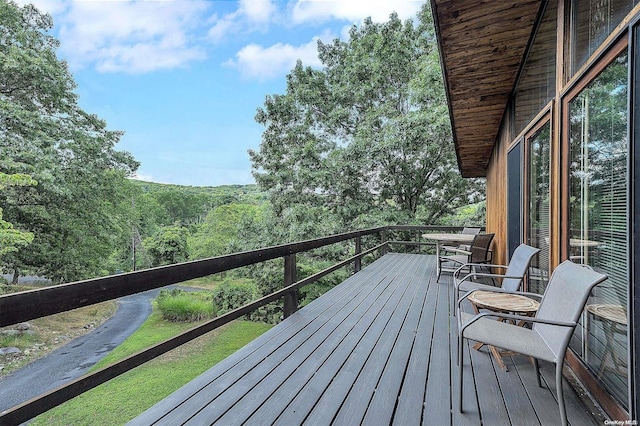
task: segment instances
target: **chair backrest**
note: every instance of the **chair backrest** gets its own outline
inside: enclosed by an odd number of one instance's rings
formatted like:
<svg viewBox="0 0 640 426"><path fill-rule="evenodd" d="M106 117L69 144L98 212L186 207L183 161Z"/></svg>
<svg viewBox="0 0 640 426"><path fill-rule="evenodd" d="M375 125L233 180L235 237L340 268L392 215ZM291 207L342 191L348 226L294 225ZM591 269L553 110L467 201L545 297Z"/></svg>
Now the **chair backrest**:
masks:
<svg viewBox="0 0 640 426"><path fill-rule="evenodd" d="M505 275L515 277L520 277L519 279L515 278L504 278L502 284L502 288L509 291L518 291L523 281L524 277L527 272L532 259L541 249L524 244L520 244L514 251L505 274Z"/></svg>
<svg viewBox="0 0 640 426"><path fill-rule="evenodd" d="M593 288L607 278L607 276L585 267L566 260L557 267L552 274L540 304L536 317L544 319L576 323L583 310ZM552 351L557 355L562 356L567 346L575 327L565 327L536 323L531 328L541 336Z"/></svg>
<svg viewBox="0 0 640 426"><path fill-rule="evenodd" d="M490 246L495 234L491 233L487 234L478 234L474 237L473 241L470 246L470 250L471 254L469 262L473 263L481 263L486 262L490 260L489 254Z"/></svg>
<svg viewBox="0 0 640 426"><path fill-rule="evenodd" d="M481 229L482 228L478 228L464 227L462 231L461 230L461 234L471 235L475 235L480 233Z"/></svg>

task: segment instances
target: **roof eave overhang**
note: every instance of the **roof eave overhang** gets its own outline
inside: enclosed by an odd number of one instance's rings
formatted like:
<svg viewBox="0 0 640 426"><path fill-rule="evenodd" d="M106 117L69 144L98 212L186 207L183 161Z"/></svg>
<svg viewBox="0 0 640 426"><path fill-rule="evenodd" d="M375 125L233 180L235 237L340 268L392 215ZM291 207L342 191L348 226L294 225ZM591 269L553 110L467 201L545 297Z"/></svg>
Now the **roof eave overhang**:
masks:
<svg viewBox="0 0 640 426"><path fill-rule="evenodd" d="M513 90L544 1L540 0L528 0L503 2L470 0L431 0L432 10L437 35L456 153L461 174L465 177L485 177L508 102Z"/></svg>

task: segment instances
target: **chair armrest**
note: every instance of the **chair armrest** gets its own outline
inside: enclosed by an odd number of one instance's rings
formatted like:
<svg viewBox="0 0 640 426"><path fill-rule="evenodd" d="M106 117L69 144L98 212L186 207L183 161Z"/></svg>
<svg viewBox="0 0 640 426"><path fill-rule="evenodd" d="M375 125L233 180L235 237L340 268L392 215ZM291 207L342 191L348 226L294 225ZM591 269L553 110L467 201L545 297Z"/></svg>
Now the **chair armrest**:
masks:
<svg viewBox="0 0 640 426"><path fill-rule="evenodd" d="M505 265L490 264L488 263L466 263L461 266L455 270L453 275L455 279L463 269L474 266L479 266L488 267L496 269L506 269L509 267ZM474 273L472 273L467 274L470 275Z"/></svg>
<svg viewBox="0 0 640 426"><path fill-rule="evenodd" d="M551 320L541 318L510 314L493 312L483 312L476 315L464 324L461 324L462 319L459 319L459 332L463 333L465 329L483 317L494 317L510 319L517 321L521 321L533 323L538 323L566 327L574 327L578 324L575 322L570 322ZM462 318L459 314L457 318Z"/></svg>
<svg viewBox="0 0 640 426"><path fill-rule="evenodd" d="M457 246L445 245L440 246L440 249L443 250L447 250L454 249L470 251L470 245L468 244L458 244Z"/></svg>
<svg viewBox="0 0 640 426"><path fill-rule="evenodd" d="M499 287L495 287L495 288L484 290L483 291L493 292L498 293L502 293L515 294L542 299L543 295L543 294L519 291L511 291L503 289Z"/></svg>
<svg viewBox="0 0 640 426"><path fill-rule="evenodd" d="M510 279L516 279L521 280L524 278L521 276L511 276L502 274L484 273L472 273L474 272L468 274L459 280L455 279L454 281L454 285L457 289L462 282L466 281L469 277L484 277ZM498 289L500 287L494 286Z"/></svg>
<svg viewBox="0 0 640 426"><path fill-rule="evenodd" d="M502 265L486 263L465 263L456 269L453 274L454 280L460 272L461 271L465 268L473 266L479 266L495 268L506 269L509 267L506 265Z"/></svg>
<svg viewBox="0 0 640 426"><path fill-rule="evenodd" d="M465 250L455 247L451 247L446 249L446 251L448 251L456 253L463 254L468 256L472 254L470 251Z"/></svg>

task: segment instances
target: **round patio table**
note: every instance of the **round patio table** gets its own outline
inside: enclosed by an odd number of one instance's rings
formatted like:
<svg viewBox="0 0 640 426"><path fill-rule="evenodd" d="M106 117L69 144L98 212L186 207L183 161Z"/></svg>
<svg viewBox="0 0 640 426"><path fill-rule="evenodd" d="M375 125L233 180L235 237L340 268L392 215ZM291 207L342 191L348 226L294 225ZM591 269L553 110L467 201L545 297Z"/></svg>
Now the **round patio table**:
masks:
<svg viewBox="0 0 640 426"><path fill-rule="evenodd" d="M625 335L627 331L627 327L628 323L626 310L623 306L612 304L591 304L586 306L586 311L594 316L594 318L602 323L605 340L605 344L603 353L598 370L598 376L601 377L607 370L623 376L627 374L627 369L626 362L619 356L615 350L615 334ZM587 323L587 331L590 325Z"/></svg>
<svg viewBox="0 0 640 426"><path fill-rule="evenodd" d="M448 243L449 245L460 244L471 244L475 238L475 234L448 233L434 233L432 234L423 234L422 237L428 239L435 240L436 244L436 256L439 260L440 254L441 243ZM440 262L437 262L437 273L440 277Z"/></svg>

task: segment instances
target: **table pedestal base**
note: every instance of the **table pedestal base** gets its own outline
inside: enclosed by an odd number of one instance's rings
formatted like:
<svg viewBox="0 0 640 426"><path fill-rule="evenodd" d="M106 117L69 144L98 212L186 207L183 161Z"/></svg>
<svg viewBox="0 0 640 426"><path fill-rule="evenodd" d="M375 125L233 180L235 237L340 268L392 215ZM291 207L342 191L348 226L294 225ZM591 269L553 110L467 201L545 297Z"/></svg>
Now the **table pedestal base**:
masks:
<svg viewBox="0 0 640 426"><path fill-rule="evenodd" d="M503 371L508 372L509 370L504 362L503 357L507 356L511 356L520 355L519 353L511 351L502 350L494 346L488 345L489 351L496 361L496 362L500 367ZM482 343L476 343L473 347L474 350L479 350L485 345ZM528 357L531 364L533 365L534 361L532 357Z"/></svg>

